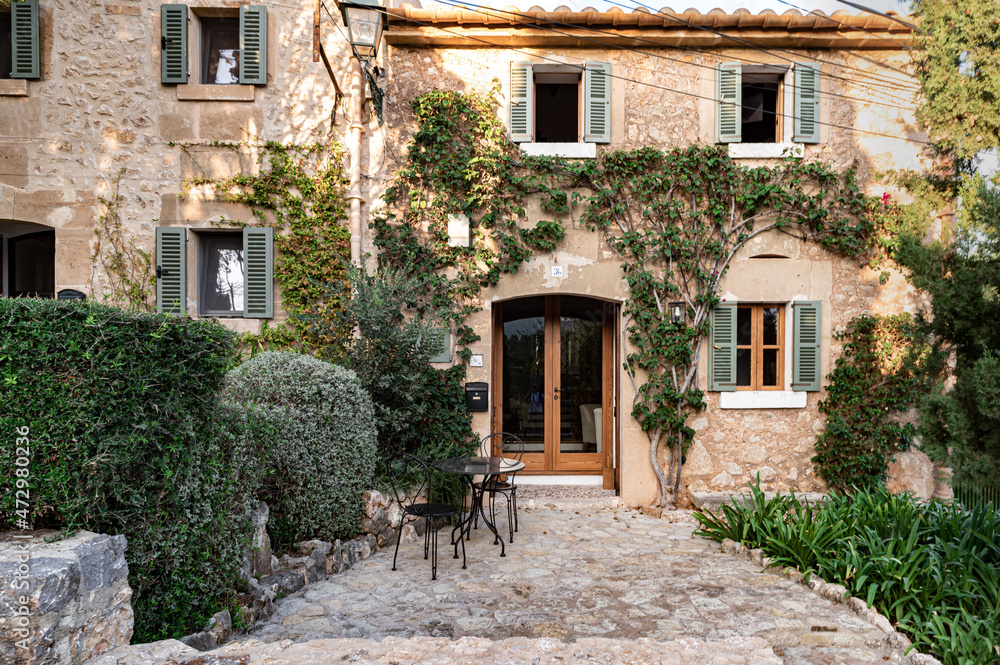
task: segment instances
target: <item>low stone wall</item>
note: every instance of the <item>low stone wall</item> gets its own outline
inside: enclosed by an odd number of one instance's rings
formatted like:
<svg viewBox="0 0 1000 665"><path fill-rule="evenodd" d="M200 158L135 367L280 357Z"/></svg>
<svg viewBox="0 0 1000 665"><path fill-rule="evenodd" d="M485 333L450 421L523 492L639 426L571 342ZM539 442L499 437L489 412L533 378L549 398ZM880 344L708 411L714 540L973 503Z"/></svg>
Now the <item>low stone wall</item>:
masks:
<svg viewBox="0 0 1000 665"><path fill-rule="evenodd" d="M0 533L0 653L0 662L27 665L77 665L116 647L129 645L133 630L133 614L130 602L132 591L128 584L128 569L125 559L126 540L124 536L109 536L80 531L70 538L46 542L59 537L58 532Z"/></svg>

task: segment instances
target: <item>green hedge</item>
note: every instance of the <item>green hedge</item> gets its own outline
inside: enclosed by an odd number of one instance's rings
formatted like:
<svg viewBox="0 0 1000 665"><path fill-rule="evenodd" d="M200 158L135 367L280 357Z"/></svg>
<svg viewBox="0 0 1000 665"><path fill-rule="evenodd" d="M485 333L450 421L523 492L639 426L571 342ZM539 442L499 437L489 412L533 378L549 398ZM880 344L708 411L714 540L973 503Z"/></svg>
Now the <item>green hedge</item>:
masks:
<svg viewBox="0 0 1000 665"><path fill-rule="evenodd" d="M237 410L260 410L266 412L274 427L269 458L269 471L262 496L272 509L268 530L274 546L287 549L297 541L316 538L329 541L352 537L359 532L363 509L362 493L372 487L377 435L372 401L353 371L309 356L290 352L264 352L231 371L227 377L225 395Z"/></svg>
<svg viewBox="0 0 1000 665"><path fill-rule="evenodd" d="M0 430L5 442L0 451L0 530L17 528L19 517L15 494L15 428L30 428L30 512L26 514L33 528L82 529L125 536L136 619L134 641L178 636L201 627L208 616L222 607L238 582L238 568L251 525L245 518L263 472L263 453L252 441L267 438L250 430L267 426L253 414L230 412L219 405L214 397L234 359L234 335L220 325L158 315L127 312L93 303L0 298Z"/></svg>

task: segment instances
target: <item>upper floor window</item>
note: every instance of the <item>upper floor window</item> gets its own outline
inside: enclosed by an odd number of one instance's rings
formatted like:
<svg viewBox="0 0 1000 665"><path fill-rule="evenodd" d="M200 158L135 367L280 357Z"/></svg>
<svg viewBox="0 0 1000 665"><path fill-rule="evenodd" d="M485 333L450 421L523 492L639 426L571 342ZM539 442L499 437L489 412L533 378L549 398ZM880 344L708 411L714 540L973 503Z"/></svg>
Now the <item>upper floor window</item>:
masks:
<svg viewBox="0 0 1000 665"><path fill-rule="evenodd" d="M237 9L197 8L191 21L187 5L179 4L161 5L161 82L165 84L185 84L189 82L189 61L195 62L195 71L201 84L233 84L266 85L267 73L267 13L265 5L242 5ZM193 39L189 40L189 24L194 32Z"/></svg>
<svg viewBox="0 0 1000 665"><path fill-rule="evenodd" d="M540 64L523 61L511 63L509 95L510 102L508 123L511 140L524 144L540 144L609 143L611 131L611 67L608 63L586 62L583 67L570 65ZM594 156L572 153L566 156Z"/></svg>
<svg viewBox="0 0 1000 665"><path fill-rule="evenodd" d="M0 79L40 79L39 16L38 0L15 0L7 11L0 12Z"/></svg>
<svg viewBox="0 0 1000 665"><path fill-rule="evenodd" d="M820 72L818 65L810 63L796 63L792 69L781 66L759 65L748 66L737 63L725 63L718 66L716 72L716 140L720 143L740 143L771 144L787 142L804 143L819 143L819 115Z"/></svg>

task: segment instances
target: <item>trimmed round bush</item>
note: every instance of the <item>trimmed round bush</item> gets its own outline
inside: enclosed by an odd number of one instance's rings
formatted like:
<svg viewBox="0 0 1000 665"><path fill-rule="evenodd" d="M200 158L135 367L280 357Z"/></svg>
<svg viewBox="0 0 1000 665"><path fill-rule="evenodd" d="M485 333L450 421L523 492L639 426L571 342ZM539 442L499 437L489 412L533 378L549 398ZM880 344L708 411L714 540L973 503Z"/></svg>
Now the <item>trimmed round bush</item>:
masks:
<svg viewBox="0 0 1000 665"><path fill-rule="evenodd" d="M306 355L288 352L264 352L228 373L224 393L227 400L246 409L259 408L266 413L276 433L269 446L269 471L265 478L264 498L272 510L268 531L277 548L286 548L298 541L315 538L330 541L354 536L359 532L363 511L362 492L371 488L375 469L377 435L372 402L353 371Z"/></svg>

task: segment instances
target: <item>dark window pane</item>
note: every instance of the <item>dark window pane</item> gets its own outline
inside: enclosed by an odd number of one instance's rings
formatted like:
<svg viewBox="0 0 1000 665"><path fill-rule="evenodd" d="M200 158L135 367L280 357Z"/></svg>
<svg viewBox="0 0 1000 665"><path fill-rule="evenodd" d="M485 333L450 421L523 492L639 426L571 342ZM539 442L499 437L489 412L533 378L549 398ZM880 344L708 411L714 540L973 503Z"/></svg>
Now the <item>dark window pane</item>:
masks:
<svg viewBox="0 0 1000 665"><path fill-rule="evenodd" d="M201 20L202 38L202 84L239 84L239 18L207 18Z"/></svg>
<svg viewBox="0 0 1000 665"><path fill-rule="evenodd" d="M776 141L778 116L777 115L777 103L779 84L777 76L747 73L743 75L742 96L742 141L749 143L772 143Z"/></svg>
<svg viewBox="0 0 1000 665"><path fill-rule="evenodd" d="M8 280L8 293L14 297L28 297L51 298L55 297L55 231L45 231L8 239L8 258L10 262Z"/></svg>
<svg viewBox="0 0 1000 665"><path fill-rule="evenodd" d="M7 79L11 78L12 70L12 22L10 13L0 13L0 79Z"/></svg>
<svg viewBox="0 0 1000 665"><path fill-rule="evenodd" d="M750 345L752 342L752 309L740 307L737 314L737 346Z"/></svg>
<svg viewBox="0 0 1000 665"><path fill-rule="evenodd" d="M537 83L535 89L535 142L565 142L574 143L578 141L579 83Z"/></svg>
<svg viewBox="0 0 1000 665"><path fill-rule="evenodd" d="M752 353L750 349L738 349L736 362L737 376L737 386L751 386L751 369Z"/></svg>
<svg viewBox="0 0 1000 665"><path fill-rule="evenodd" d="M762 341L763 345L778 345L778 308L768 307L763 309L763 334Z"/></svg>
<svg viewBox="0 0 1000 665"><path fill-rule="evenodd" d="M519 436L525 443L525 453L544 453L545 417L545 301L543 297L534 297L505 302L503 306L503 349L502 378L503 384L502 411L503 431Z"/></svg>
<svg viewBox="0 0 1000 665"><path fill-rule="evenodd" d="M762 385L770 387L777 385L778 364L778 349L763 349L763 368Z"/></svg>
<svg viewBox="0 0 1000 665"><path fill-rule="evenodd" d="M202 247L200 266L200 311L204 314L242 314L244 307L244 285L243 242L242 235L226 234L211 235L205 234L199 239Z"/></svg>

